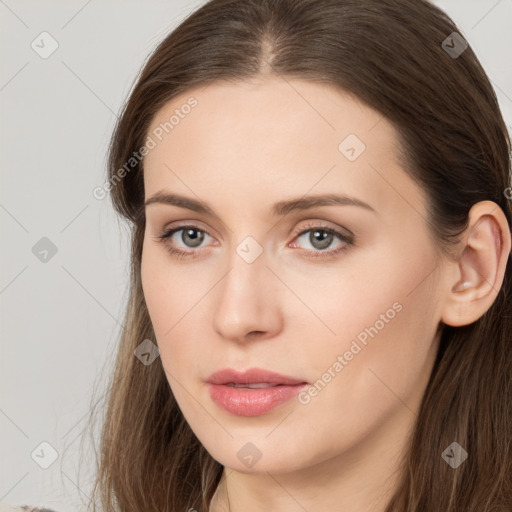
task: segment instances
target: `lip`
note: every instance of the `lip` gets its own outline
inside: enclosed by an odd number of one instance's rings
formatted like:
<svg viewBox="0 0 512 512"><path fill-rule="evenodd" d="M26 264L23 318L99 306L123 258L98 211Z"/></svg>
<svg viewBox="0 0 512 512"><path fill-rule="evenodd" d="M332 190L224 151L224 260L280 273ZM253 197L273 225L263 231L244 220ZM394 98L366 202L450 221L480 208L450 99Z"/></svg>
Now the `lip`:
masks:
<svg viewBox="0 0 512 512"><path fill-rule="evenodd" d="M243 384L268 383L274 385L295 385L305 383L304 380L297 379L264 369L256 368L252 368L245 371L239 371L227 368L211 374L207 381L212 384L230 384L228 383Z"/></svg>
<svg viewBox="0 0 512 512"><path fill-rule="evenodd" d="M210 396L215 403L227 412L240 416L255 416L265 414L279 405L289 400L307 386L307 382L260 368L253 368L242 372L232 369L226 369L213 373L207 380ZM235 387L229 384L241 385L248 384L258 384L265 383L270 387L255 388Z"/></svg>

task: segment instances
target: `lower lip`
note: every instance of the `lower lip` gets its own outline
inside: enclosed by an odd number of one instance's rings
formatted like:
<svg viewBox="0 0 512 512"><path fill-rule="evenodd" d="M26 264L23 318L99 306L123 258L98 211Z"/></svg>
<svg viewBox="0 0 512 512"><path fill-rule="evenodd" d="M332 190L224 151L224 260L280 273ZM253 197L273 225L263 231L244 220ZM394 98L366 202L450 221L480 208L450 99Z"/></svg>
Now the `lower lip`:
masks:
<svg viewBox="0 0 512 512"><path fill-rule="evenodd" d="M208 385L211 398L217 404L226 411L233 414L241 416L256 416L264 414L281 404L289 400L298 394L307 384L305 383L297 385L281 385L265 388L250 389L248 388L237 388L226 385L213 384L209 383Z"/></svg>

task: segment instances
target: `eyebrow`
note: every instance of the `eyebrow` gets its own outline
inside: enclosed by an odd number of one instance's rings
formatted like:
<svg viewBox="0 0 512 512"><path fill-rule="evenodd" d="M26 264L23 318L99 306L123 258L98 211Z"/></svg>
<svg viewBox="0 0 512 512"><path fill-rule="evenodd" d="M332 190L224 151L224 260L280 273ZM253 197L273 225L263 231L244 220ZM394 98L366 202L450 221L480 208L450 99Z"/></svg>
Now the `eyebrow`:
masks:
<svg viewBox="0 0 512 512"><path fill-rule="evenodd" d="M271 211L273 216L283 216L293 211L310 209L316 207L337 205L361 207L378 215L375 209L363 201L354 197L343 195L325 194L297 198L281 201L274 204ZM198 200L176 194L168 193L162 191L155 194L145 201L145 207L157 203L171 205L187 209L203 214L218 218L214 211L205 203Z"/></svg>

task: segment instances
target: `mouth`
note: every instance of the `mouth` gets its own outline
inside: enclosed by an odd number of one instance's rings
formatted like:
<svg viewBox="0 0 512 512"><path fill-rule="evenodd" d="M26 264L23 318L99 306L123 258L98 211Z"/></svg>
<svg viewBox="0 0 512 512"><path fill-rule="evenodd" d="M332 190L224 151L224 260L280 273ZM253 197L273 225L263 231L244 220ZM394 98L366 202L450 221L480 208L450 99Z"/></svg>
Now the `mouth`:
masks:
<svg viewBox="0 0 512 512"><path fill-rule="evenodd" d="M237 416L258 416L269 412L276 407L286 402L299 393L308 384L306 381L286 376L273 372L256 368L241 372L231 369L222 370L211 375L207 381L210 397L221 409Z"/></svg>

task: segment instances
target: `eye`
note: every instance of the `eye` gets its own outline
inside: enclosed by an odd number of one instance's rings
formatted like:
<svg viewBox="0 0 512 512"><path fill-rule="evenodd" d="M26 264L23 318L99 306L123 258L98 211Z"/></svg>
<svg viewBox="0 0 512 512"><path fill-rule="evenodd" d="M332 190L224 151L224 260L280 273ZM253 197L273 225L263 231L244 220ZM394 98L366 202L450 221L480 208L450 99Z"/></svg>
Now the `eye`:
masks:
<svg viewBox="0 0 512 512"><path fill-rule="evenodd" d="M177 242L182 242L185 246L185 248L199 248L206 237L214 238L205 231L195 226L182 226L175 228L169 230L157 238L158 241L164 243L167 249L170 253L179 257L184 257L188 256L195 257L195 253L199 251L188 251L181 248L176 248Z"/></svg>
<svg viewBox="0 0 512 512"><path fill-rule="evenodd" d="M295 234L294 240L299 240L303 237L303 242L309 243L314 248L305 250L309 257L318 258L331 258L346 250L355 243L353 235L344 234L330 227L312 223L306 226L302 226ZM196 226L190 225L173 228L156 237L157 241L164 243L168 251L173 255L179 258L191 257L194 258L199 256L200 251L194 250L201 247L203 243L208 237L214 239L210 234ZM337 239L339 245L333 249L329 249ZM298 245L294 242L288 245L295 248ZM183 244L180 248L180 243Z"/></svg>
<svg viewBox="0 0 512 512"><path fill-rule="evenodd" d="M302 226L296 236L297 240L303 239L303 242L309 243L314 248L307 250L311 257L318 258L329 258L347 250L354 243L354 239L353 235L344 234L330 227L316 224L310 224L306 230ZM337 238L338 244L336 248L329 249L336 241ZM293 242L292 246L298 245Z"/></svg>

